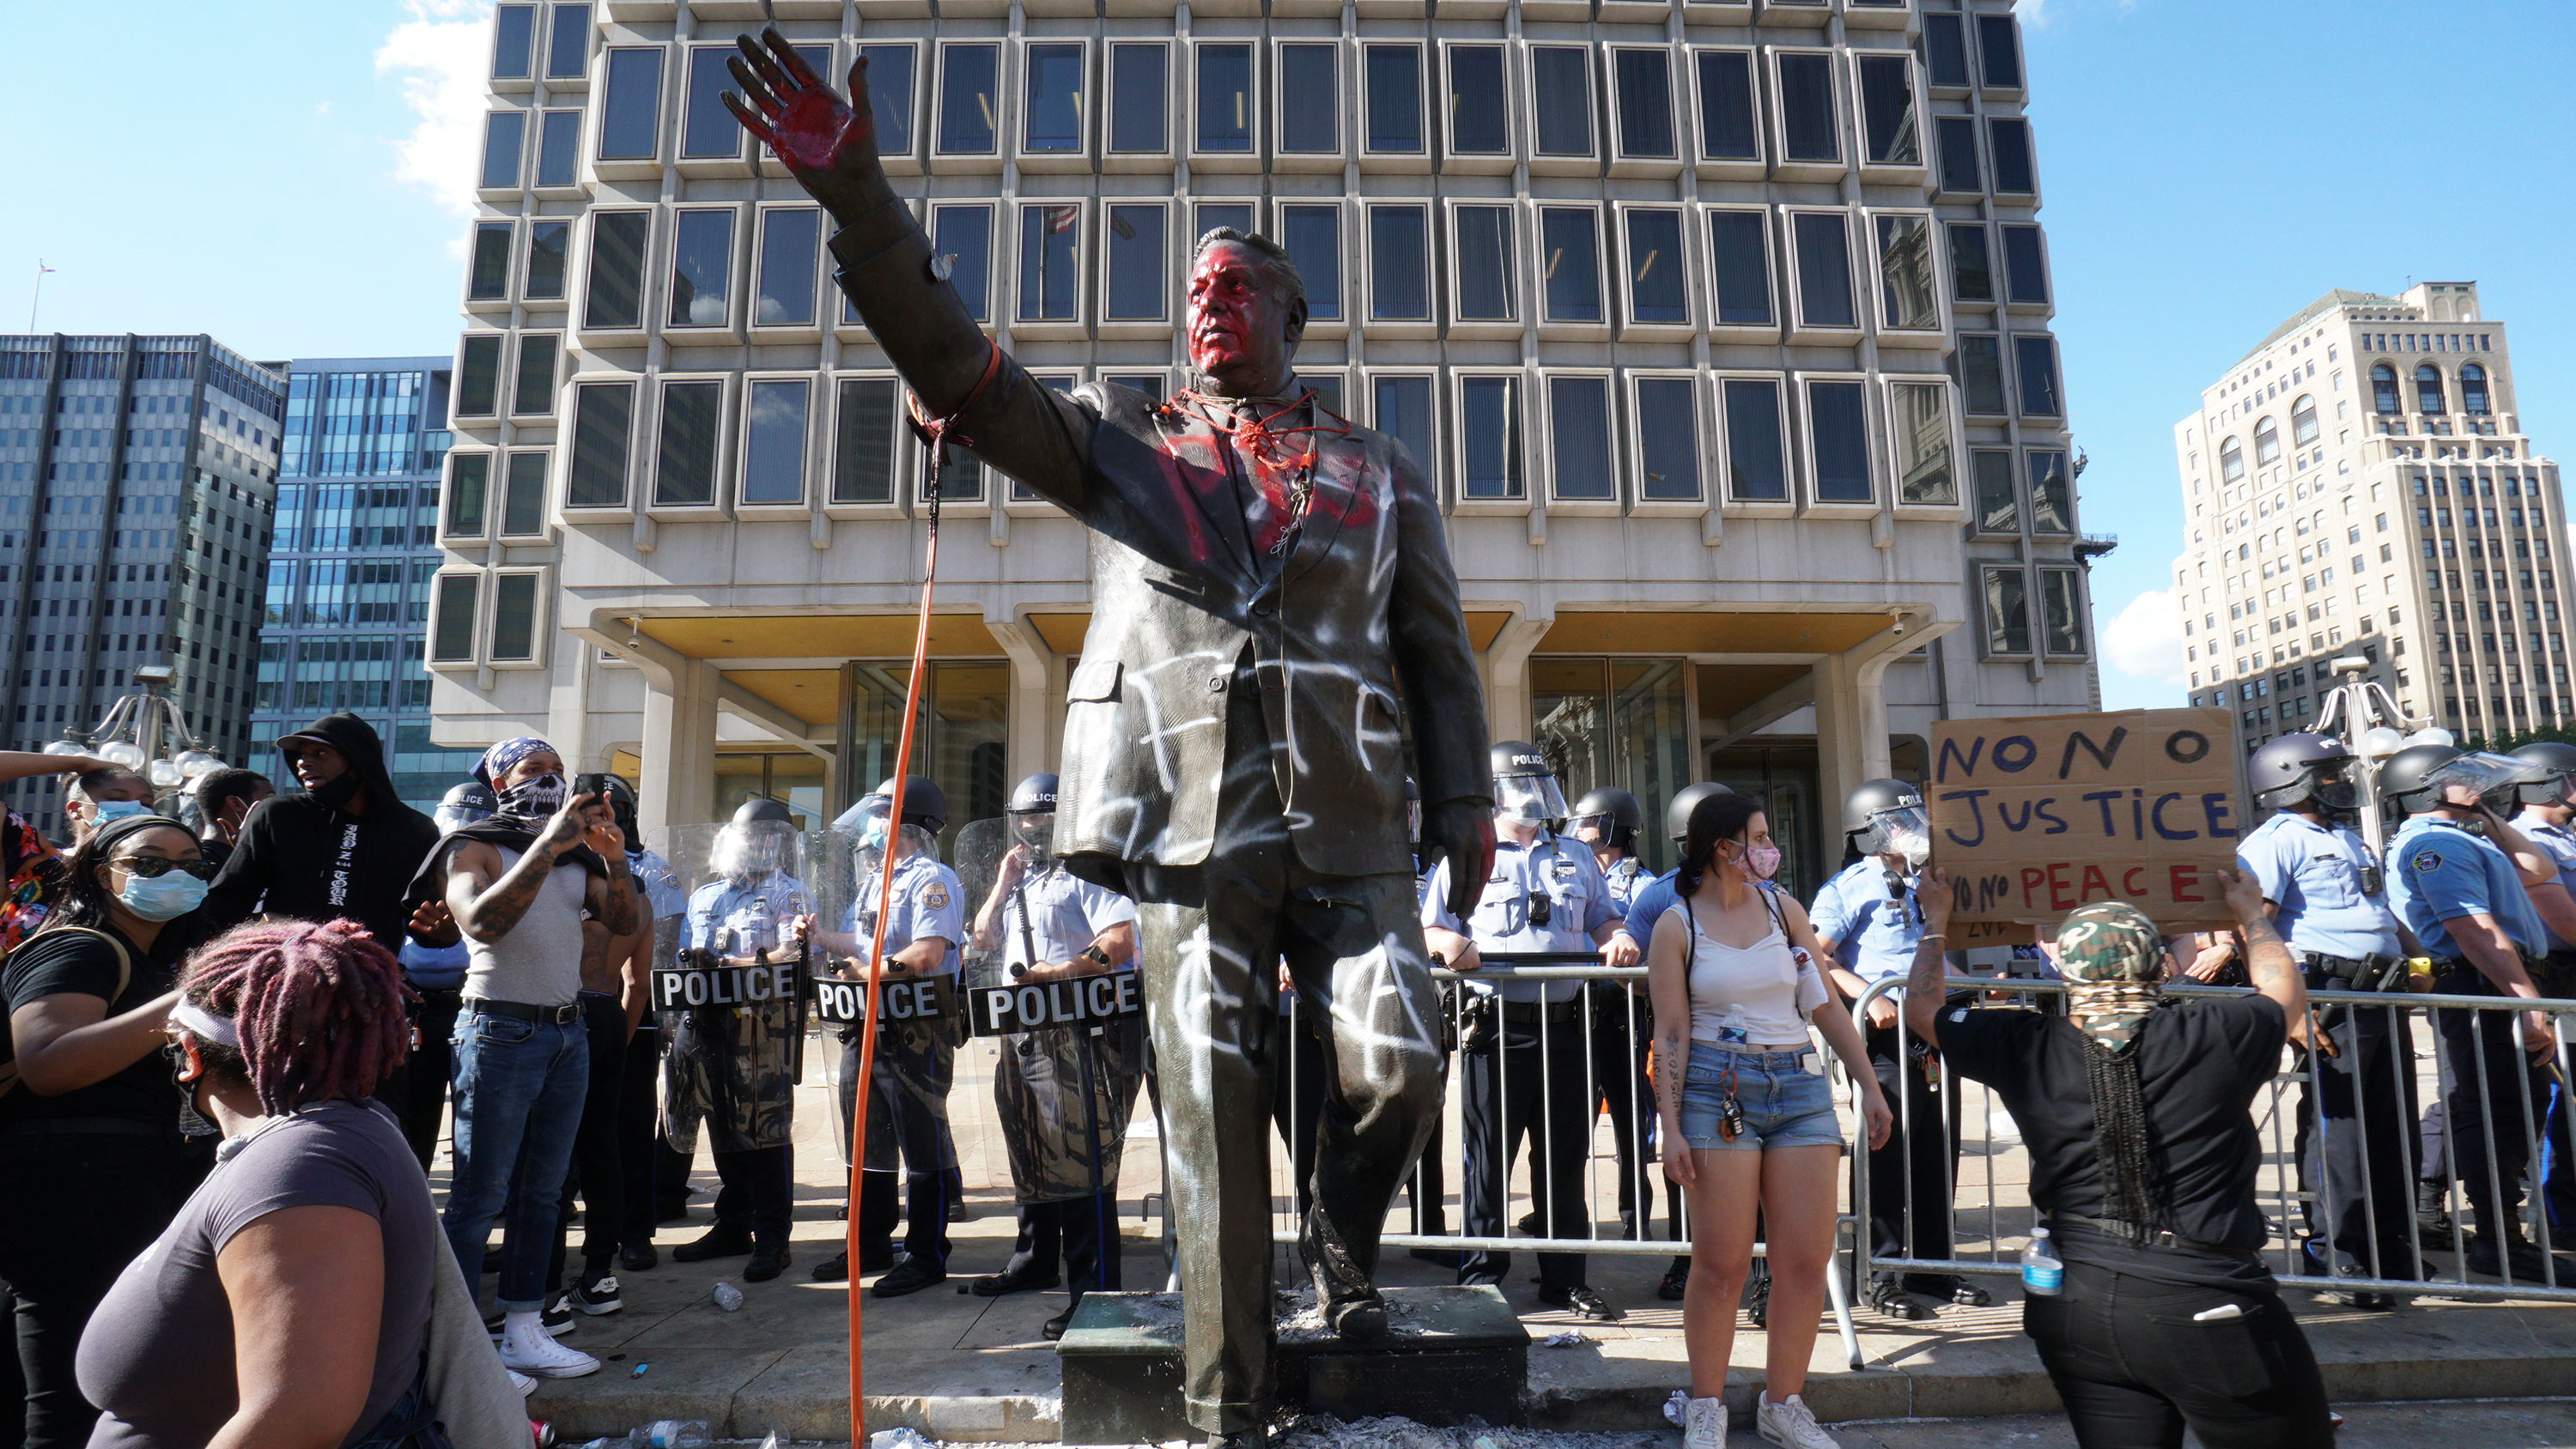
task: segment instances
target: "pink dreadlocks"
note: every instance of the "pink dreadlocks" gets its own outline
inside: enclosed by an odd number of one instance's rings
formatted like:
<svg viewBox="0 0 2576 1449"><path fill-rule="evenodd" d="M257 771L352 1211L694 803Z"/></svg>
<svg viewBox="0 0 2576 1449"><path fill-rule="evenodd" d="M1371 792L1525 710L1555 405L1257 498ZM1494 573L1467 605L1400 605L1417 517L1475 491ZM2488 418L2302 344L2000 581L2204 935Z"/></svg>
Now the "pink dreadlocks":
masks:
<svg viewBox="0 0 2576 1449"><path fill-rule="evenodd" d="M192 954L185 968L182 997L212 1014L233 1019L240 1038L241 1068L267 1114L277 1114L331 1098L369 1098L409 1050L408 997L395 957L353 920L323 922L277 921L248 924L224 933ZM226 1050L198 1040L220 1060Z"/></svg>

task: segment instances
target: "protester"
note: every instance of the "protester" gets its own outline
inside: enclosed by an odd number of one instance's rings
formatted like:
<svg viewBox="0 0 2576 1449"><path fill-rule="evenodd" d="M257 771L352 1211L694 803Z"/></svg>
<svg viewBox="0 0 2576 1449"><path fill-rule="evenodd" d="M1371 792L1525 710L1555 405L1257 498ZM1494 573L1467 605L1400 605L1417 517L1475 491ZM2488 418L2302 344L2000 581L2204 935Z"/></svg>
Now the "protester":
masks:
<svg viewBox="0 0 2576 1449"><path fill-rule="evenodd" d="M1952 1070L1992 1087L2019 1128L2030 1157L2030 1192L2063 1267L2062 1293L2025 1296L2025 1326L2086 1449L2173 1449L2188 1427L2206 1449L2329 1449L2334 1435L2317 1362L2259 1253L2269 1230L2254 1190L2264 1151L2250 1108L2276 1073L2290 1022L2306 1018L2306 988L2249 872L2218 871L2256 993L2173 1002L2161 997L2165 958L2157 925L2129 904L2101 902L2078 908L2055 933L2060 966L2069 984L2069 1015L1943 1005L1943 946L1953 898L1948 873L1934 868L1923 880L1924 933L1911 971L1905 1014L1910 1029L1936 1038Z"/></svg>
<svg viewBox="0 0 2576 1449"><path fill-rule="evenodd" d="M1835 1449L1802 1400L1834 1245L1843 1132L1809 1027L1820 1031L1851 1075L1865 1138L1873 1150L1886 1141L1893 1120L1857 1028L1837 1009L1818 967L1823 951L1795 898L1761 888L1781 863L1765 814L1750 796L1705 796L1691 810L1675 900L1654 932L1648 964L1657 1025L1658 1096L1668 1173L1689 1192L1693 1241L1683 1320L1692 1387L1684 1411L1685 1449L1721 1449L1728 1429L1724 1393L1733 1346L1735 1309L1750 1269L1759 1212L1771 1281L1764 1390L1757 1404L1756 1426L1764 1438L1792 1449Z"/></svg>
<svg viewBox="0 0 2576 1449"><path fill-rule="evenodd" d="M169 1222L180 1163L180 1096L157 1052L175 999L172 944L186 939L208 869L186 827L165 817L129 814L94 831L65 860L60 895L42 930L10 952L0 972L8 1029L0 1047L0 1293L15 1325L14 1366L24 1370L24 1444L42 1449L85 1444L97 1413L75 1385L74 1358L83 1326L120 1271Z"/></svg>
<svg viewBox="0 0 2576 1449"><path fill-rule="evenodd" d="M671 866L658 854L645 848L638 826L636 793L622 778L610 776L607 787L612 816L624 838L630 870L650 918L650 930L637 939L621 969L640 972L647 986L642 1011L630 1010L631 1031L618 1084L618 1139L624 1202L618 1209L619 1265L637 1271L655 1268L660 1258L653 1241L657 1220L657 1086L663 1070L663 1014L650 1009L650 972L654 966L672 964L684 938L687 899Z"/></svg>
<svg viewBox="0 0 2576 1449"><path fill-rule="evenodd" d="M119 1277L80 1340L80 1383L105 1412L91 1444L102 1449L191 1449L207 1445L405 1445L435 1414L421 1377L434 1283L444 1255L429 1194L393 1115L371 1095L405 1053L408 1037L397 961L355 921L275 921L234 929L192 956L168 1027L176 1076L195 1106L227 1134L216 1168L167 1228Z"/></svg>
<svg viewBox="0 0 2576 1449"><path fill-rule="evenodd" d="M235 846L250 810L276 792L271 781L257 772L239 767L223 767L204 774L191 783L186 792L193 798L199 820L197 833L201 850L209 862L220 868Z"/></svg>
<svg viewBox="0 0 2576 1449"><path fill-rule="evenodd" d="M634 930L619 935L597 919L584 921L579 1000L589 1044L588 1082L571 1161L559 1202L547 1280L550 1295L560 1295L549 1308L602 1316L623 1310L621 1287L614 1273L620 1251L626 1244L626 1210L621 1114L625 1108L626 1057L632 1036L649 1003L653 917L639 909ZM621 791L630 806L621 818L617 805L623 783L612 776L603 784L602 803L618 830L622 850L631 839L632 789ZM583 1203L582 1271L570 1284L565 1283L568 1229L577 1192ZM639 902L645 895L630 852L625 859Z"/></svg>
<svg viewBox="0 0 2576 1449"><path fill-rule="evenodd" d="M399 1101L386 1101L398 1112L406 1140L425 1171L431 1166L447 1108L453 1055L452 1037L461 1006L461 993L472 953L461 935L446 945L430 945L407 935L396 953L407 983L413 990L414 1048L394 1074L403 1088ZM471 779L448 789L431 818L442 835L490 816L495 802L489 787ZM379 1098L392 1098L392 1093L380 1085Z"/></svg>
<svg viewBox="0 0 2576 1449"><path fill-rule="evenodd" d="M639 929L640 912L617 828L593 795L567 795L559 756L545 740L523 735L493 745L477 766L476 778L494 791L497 813L442 836L414 884L414 891L443 899L469 944L470 962L454 1039L454 1164L443 1226L459 1264L480 1264L492 1219L508 1208L499 1282L503 1363L539 1377L573 1377L597 1371L598 1359L557 1345L541 1320L557 1205L588 1083L588 1045L579 992L585 910L617 935Z"/></svg>
<svg viewBox="0 0 2576 1449"><path fill-rule="evenodd" d="M0 812L0 893L0 952L11 949L41 926L58 879L59 851L13 809ZM87 755L58 755L21 751L0 751L0 787L28 778L70 771L82 773L114 767L113 762Z"/></svg>
<svg viewBox="0 0 2576 1449"><path fill-rule="evenodd" d="M120 819L153 813L153 789L145 777L129 768L111 763L76 774L65 792L64 815L72 828L75 844L104 824Z"/></svg>

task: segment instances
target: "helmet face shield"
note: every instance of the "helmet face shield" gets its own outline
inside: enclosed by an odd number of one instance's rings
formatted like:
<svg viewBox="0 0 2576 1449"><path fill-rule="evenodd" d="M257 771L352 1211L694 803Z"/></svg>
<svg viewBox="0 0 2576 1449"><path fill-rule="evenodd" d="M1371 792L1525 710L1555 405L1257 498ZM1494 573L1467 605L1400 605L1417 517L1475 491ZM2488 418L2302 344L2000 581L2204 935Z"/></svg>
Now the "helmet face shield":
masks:
<svg viewBox="0 0 2576 1449"><path fill-rule="evenodd" d="M2424 787L2438 803L2463 804L2452 797L2456 791L2464 791L2474 796L2485 796L2499 787L2513 782L2529 771L2528 763L2508 756L2484 752L2465 752L2428 770L2424 777Z"/></svg>
<svg viewBox="0 0 2576 1449"><path fill-rule="evenodd" d="M1535 824L1564 819L1568 807L1553 774L1499 776L1493 779L1496 817Z"/></svg>
<svg viewBox="0 0 2576 1449"><path fill-rule="evenodd" d="M2349 812L2357 809L2357 792L2349 776L2351 762L2348 756L2314 762L2311 767L2312 786L2309 798L2328 811Z"/></svg>
<svg viewBox="0 0 2576 1449"><path fill-rule="evenodd" d="M736 882L756 880L782 869L790 855L796 831L790 823L762 821L743 824L729 824L720 829L710 862L716 873Z"/></svg>
<svg viewBox="0 0 2576 1449"><path fill-rule="evenodd" d="M1919 871L1930 860L1931 846L1927 811L1919 805L1908 805L1877 812L1871 817L1868 829L1855 837L1855 845L1863 854L1892 854L1904 857L1910 869Z"/></svg>
<svg viewBox="0 0 2576 1449"><path fill-rule="evenodd" d="M1026 851L1029 856L1041 858L1051 855L1056 816L1053 811L1033 811L1010 816L1010 830L1013 843Z"/></svg>

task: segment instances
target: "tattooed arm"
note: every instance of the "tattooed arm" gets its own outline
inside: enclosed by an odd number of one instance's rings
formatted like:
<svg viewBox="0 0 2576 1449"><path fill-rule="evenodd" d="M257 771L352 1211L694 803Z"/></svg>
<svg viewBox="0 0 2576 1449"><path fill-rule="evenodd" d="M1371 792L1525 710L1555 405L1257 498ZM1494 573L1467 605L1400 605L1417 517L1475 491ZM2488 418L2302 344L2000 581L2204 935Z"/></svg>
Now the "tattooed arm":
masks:
<svg viewBox="0 0 2576 1449"><path fill-rule="evenodd" d="M1651 931L1646 960L1654 1029L1652 1078L1661 1128L1667 1176L1685 1188L1695 1183L1698 1167L1681 1129L1681 1103L1688 1070L1690 1043L1690 1008L1687 969L1688 925L1679 909L1669 910Z"/></svg>
<svg viewBox="0 0 2576 1449"><path fill-rule="evenodd" d="M2307 997L2303 974L2266 911L2259 882L2248 872L2223 869L2217 872L2243 941L2249 978L2257 991L2280 1005L2288 1022L2296 1025L2307 1021Z"/></svg>
<svg viewBox="0 0 2576 1449"><path fill-rule="evenodd" d="M1946 926L1953 907L1954 897L1948 872L1936 867L1926 870L1918 884L1916 893L1924 929L1910 967L1903 1013L1907 1027L1915 1035L1937 1046L1936 1019L1945 995Z"/></svg>

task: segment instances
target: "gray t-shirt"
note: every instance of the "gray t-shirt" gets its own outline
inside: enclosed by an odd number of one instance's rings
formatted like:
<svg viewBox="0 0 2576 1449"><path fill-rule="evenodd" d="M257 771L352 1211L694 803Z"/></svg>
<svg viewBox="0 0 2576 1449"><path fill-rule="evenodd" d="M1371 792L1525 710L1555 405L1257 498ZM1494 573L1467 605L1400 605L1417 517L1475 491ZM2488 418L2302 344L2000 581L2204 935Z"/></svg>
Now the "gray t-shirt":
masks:
<svg viewBox="0 0 2576 1449"><path fill-rule="evenodd" d="M89 1441L93 1449L197 1449L219 1431L238 1406L233 1319L215 1260L234 1235L268 1213L299 1206L332 1204L377 1217L384 1231L384 1294L372 1387L349 1437L356 1440L387 1412L418 1375L430 1313L438 1224L418 1166L390 1113L375 1103L336 1101L306 1110L260 1133L230 1160L219 1164L153 1245L128 1265L94 1313L80 1342L76 1374L83 1396L104 1410Z"/></svg>

